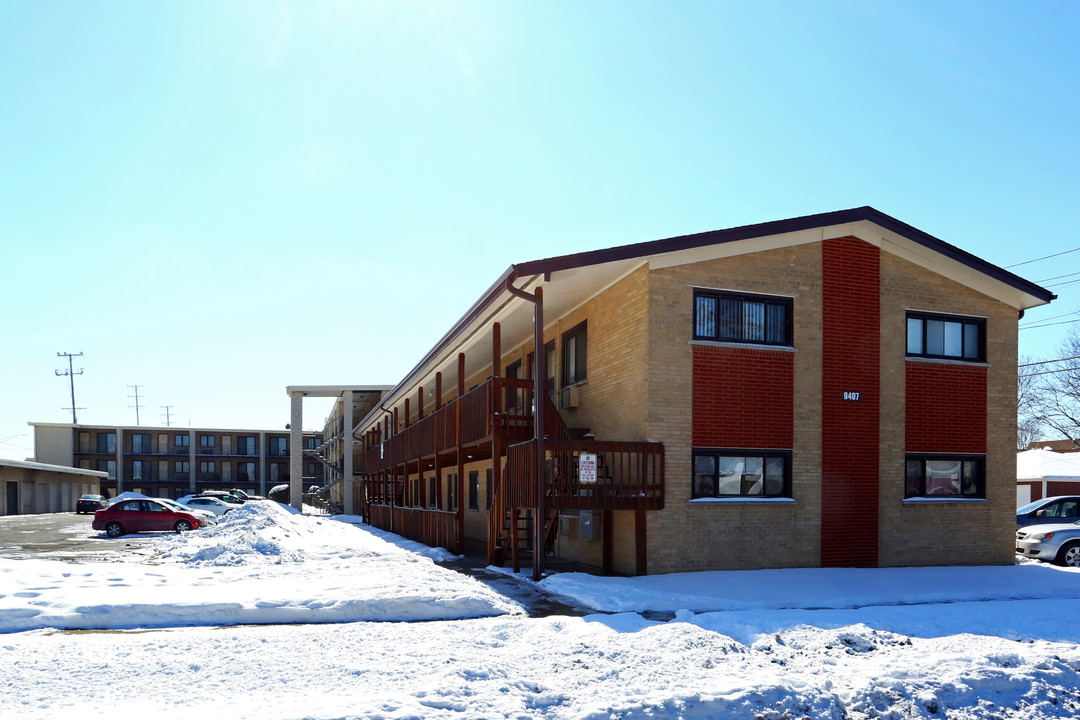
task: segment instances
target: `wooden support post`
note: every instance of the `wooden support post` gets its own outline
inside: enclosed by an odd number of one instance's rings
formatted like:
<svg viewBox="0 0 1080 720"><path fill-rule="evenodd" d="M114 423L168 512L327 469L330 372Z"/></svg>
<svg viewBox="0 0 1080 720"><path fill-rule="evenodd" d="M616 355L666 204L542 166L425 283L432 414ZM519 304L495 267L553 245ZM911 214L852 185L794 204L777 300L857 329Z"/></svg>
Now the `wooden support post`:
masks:
<svg viewBox="0 0 1080 720"><path fill-rule="evenodd" d="M610 575L614 573L613 562L613 511L609 510L605 510L600 512L601 526L602 548L602 562L603 570L606 575Z"/></svg>
<svg viewBox="0 0 1080 720"><path fill-rule="evenodd" d="M435 404L434 406L436 411L442 408L442 373L437 371L435 381L436 385L435 392Z"/></svg>
<svg viewBox="0 0 1080 720"><path fill-rule="evenodd" d="M647 558L647 521L646 510L635 510L635 574L639 576L648 575Z"/></svg>
<svg viewBox="0 0 1080 720"><path fill-rule="evenodd" d="M409 427L411 418L410 399L406 398L404 402L404 423L406 428Z"/></svg>
<svg viewBox="0 0 1080 720"><path fill-rule="evenodd" d="M492 325L492 377L497 378L501 376L501 325L497 322Z"/></svg>
<svg viewBox="0 0 1080 720"><path fill-rule="evenodd" d="M423 419L424 415L425 398L423 392L423 385L418 386L417 417L417 422Z"/></svg>
<svg viewBox="0 0 1080 720"><path fill-rule="evenodd" d="M465 354L460 352L458 356L457 379L457 399L454 404L455 442L455 450L457 461L459 480L464 473L463 455L461 441L461 420L462 400L465 389ZM462 549L457 554L463 554L464 542L464 522L463 503L459 501L459 513L457 519L458 540ZM441 384L441 378L437 375L437 384Z"/></svg>
<svg viewBox="0 0 1080 720"><path fill-rule="evenodd" d="M515 507L511 509L511 516L508 542L510 543L511 552L513 564L513 569L515 574L520 572L519 537L518 525L519 523L519 509Z"/></svg>

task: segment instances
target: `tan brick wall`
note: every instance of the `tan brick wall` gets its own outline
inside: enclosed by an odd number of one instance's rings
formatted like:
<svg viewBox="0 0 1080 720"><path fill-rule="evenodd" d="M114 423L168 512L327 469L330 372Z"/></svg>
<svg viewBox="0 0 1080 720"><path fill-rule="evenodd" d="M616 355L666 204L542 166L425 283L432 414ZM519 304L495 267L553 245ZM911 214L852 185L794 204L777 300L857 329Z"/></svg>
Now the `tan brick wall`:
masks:
<svg viewBox="0 0 1080 720"><path fill-rule="evenodd" d="M821 439L818 415L821 391L821 245L808 244L653 271L650 275L648 391L649 395L648 437L666 443L666 509L648 514L649 573L817 565L820 553L820 479ZM793 493L796 503L691 503L692 299L694 286L789 296L794 297L794 379L795 413L793 459Z"/></svg>
<svg viewBox="0 0 1080 720"><path fill-rule="evenodd" d="M879 563L883 566L972 564L1008 564L1014 561L1015 474L1017 310L884 251L881 264L882 340L881 371L882 401L880 484ZM893 418L905 418L906 310L918 310L986 317L988 373L986 483L986 500L933 503L903 502L905 448L904 425Z"/></svg>

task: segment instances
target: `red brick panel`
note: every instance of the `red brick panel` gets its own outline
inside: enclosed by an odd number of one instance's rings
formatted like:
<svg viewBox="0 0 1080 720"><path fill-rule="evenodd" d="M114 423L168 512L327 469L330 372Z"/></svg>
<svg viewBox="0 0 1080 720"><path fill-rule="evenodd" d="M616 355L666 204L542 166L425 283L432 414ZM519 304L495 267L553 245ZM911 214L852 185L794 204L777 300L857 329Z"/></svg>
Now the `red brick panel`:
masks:
<svg viewBox="0 0 1080 720"><path fill-rule="evenodd" d="M792 353L759 349L694 346L693 351L693 396L692 441L696 447L765 448L790 449L793 444L793 408L794 357Z"/></svg>
<svg viewBox="0 0 1080 720"><path fill-rule="evenodd" d="M880 252L878 248L855 238L828 239L823 245L822 490L821 562L823 567L875 567L878 563L880 360ZM858 400L844 400L844 392L859 393Z"/></svg>
<svg viewBox="0 0 1080 720"><path fill-rule="evenodd" d="M1080 495L1080 482L1070 481L1047 481L1047 493L1046 497L1050 497L1062 495ZM1036 497L1036 492L1033 491L1032 500L1041 499L1041 497ZM1035 486L1040 490L1042 489Z"/></svg>
<svg viewBox="0 0 1080 720"><path fill-rule="evenodd" d="M905 444L906 452L985 453L987 445L987 368L979 366L909 362L906 368L906 397Z"/></svg>

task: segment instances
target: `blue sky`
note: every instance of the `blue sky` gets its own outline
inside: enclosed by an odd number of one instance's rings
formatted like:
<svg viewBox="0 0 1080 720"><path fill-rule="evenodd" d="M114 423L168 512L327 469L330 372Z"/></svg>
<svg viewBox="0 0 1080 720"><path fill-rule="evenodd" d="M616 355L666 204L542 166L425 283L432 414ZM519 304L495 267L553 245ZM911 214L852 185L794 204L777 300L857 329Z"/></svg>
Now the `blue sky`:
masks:
<svg viewBox="0 0 1080 720"><path fill-rule="evenodd" d="M131 385L142 385L142 424L161 424L165 404L179 425L281 427L288 421L287 384L394 384L512 262L868 204L1003 267L1080 246L1073 215L1078 195L1080 6L1070 2L389 2L79 2L0 0L0 308L0 456L22 459L34 454L28 421L70 422L70 399L59 351L83 352L75 393L82 423L135 424ZM1021 330L1021 354L1048 359L1071 325ZM1016 269L1034 282L1080 270L1079 252ZM1054 305L1028 313L1026 323L1077 311L1077 286L1064 286ZM308 401L305 426L320 427L327 407Z"/></svg>

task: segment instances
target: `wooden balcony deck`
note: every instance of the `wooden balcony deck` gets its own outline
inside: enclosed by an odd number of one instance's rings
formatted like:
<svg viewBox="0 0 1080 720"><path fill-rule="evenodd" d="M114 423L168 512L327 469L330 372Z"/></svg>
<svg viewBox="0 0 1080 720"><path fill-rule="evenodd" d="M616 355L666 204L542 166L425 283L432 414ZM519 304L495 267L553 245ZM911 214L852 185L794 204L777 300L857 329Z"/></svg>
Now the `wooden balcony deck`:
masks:
<svg viewBox="0 0 1080 720"><path fill-rule="evenodd" d="M548 464L544 487L544 506L551 510L659 510L664 506L664 446L660 443L554 440L544 441ZM506 504L511 507L532 507L536 505L536 440L529 440L510 446L507 453L507 490ZM596 481L582 482L579 470L579 459L584 453L597 456Z"/></svg>

